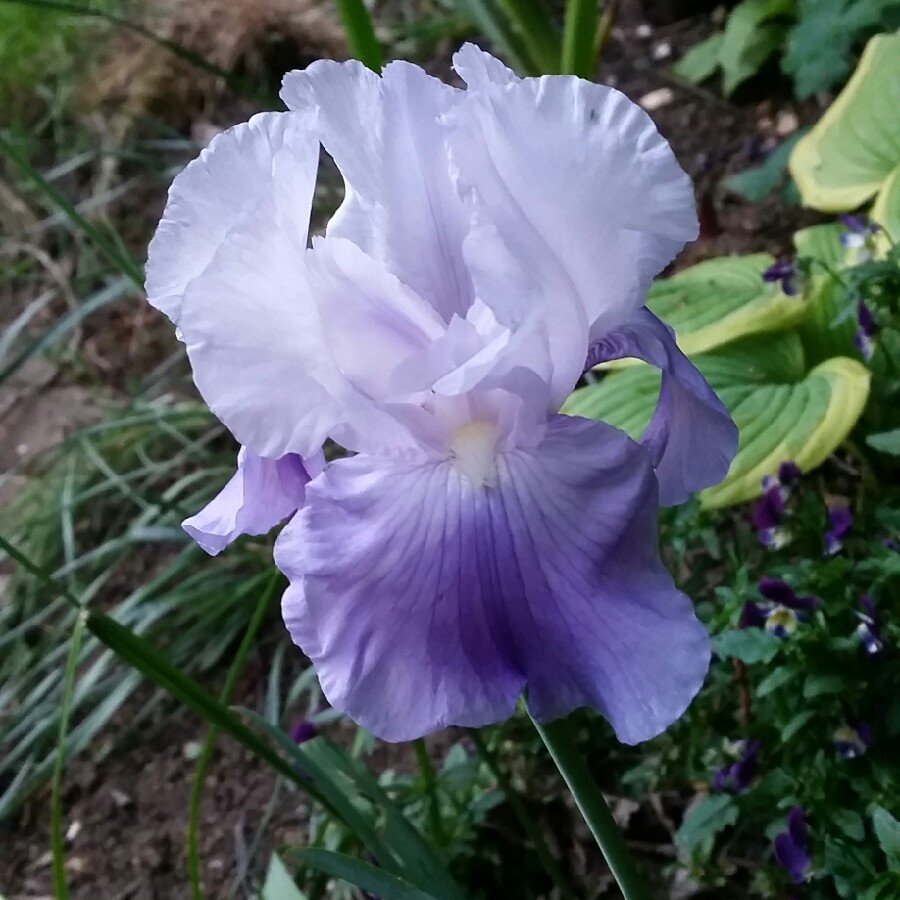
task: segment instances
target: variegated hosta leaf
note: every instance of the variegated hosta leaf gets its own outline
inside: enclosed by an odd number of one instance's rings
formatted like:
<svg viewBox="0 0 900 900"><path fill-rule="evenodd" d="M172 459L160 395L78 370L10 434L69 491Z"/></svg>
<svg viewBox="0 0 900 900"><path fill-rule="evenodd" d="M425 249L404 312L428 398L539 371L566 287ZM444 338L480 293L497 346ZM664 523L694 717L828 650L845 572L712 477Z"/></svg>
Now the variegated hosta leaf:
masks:
<svg viewBox="0 0 900 900"><path fill-rule="evenodd" d="M900 33L877 35L869 41L854 73L841 93L812 130L797 143L790 157L790 170L799 188L804 205L829 212L855 209L875 195L900 164Z"/></svg>
<svg viewBox="0 0 900 900"><path fill-rule="evenodd" d="M870 217L881 226L893 242L900 241L900 166L899 164L892 174L882 186L870 212ZM876 239L883 244L889 244L888 240L883 234Z"/></svg>
<svg viewBox="0 0 900 900"><path fill-rule="evenodd" d="M679 346L688 355L701 353L751 334L780 330L798 320L803 315L803 303L800 298L787 296L775 285L768 284L762 280L762 272L775 261L769 254L762 253L736 257L725 257L706 260L665 279L655 281L648 294L647 306L675 330Z"/></svg>
<svg viewBox="0 0 900 900"><path fill-rule="evenodd" d="M769 254L761 253L742 256L724 257L705 260L668 278L656 280L648 291L647 306L675 330L678 344L685 353L691 355L705 352L751 334L780 330L799 320L804 315L804 302L799 296L790 297L782 292L778 286L763 281L762 272L775 261ZM609 370L623 369L636 364L635 360L627 359L601 364L598 368Z"/></svg>
<svg viewBox="0 0 900 900"><path fill-rule="evenodd" d="M807 472L822 463L846 438L862 411L868 396L870 373L861 363L846 357L832 357L806 373L803 347L796 332L784 332L774 335L754 337L699 356L694 360L734 417L740 431L739 450L724 482L700 493L704 507L725 506L759 496L762 476L775 472L780 462L791 459ZM641 364L608 375L599 382L576 391L565 405L563 412L609 421L636 438L641 434L655 407L659 386L659 372Z"/></svg>

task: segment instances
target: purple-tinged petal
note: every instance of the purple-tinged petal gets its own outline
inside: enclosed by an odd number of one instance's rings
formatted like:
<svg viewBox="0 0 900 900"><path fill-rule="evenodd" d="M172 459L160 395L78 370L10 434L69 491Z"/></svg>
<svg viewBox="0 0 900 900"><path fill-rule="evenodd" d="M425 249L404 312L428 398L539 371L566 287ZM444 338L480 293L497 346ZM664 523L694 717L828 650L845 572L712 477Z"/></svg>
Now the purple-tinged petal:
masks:
<svg viewBox="0 0 900 900"><path fill-rule="evenodd" d="M852 523L852 516L848 506L842 505L828 508L830 527L826 532L824 538L826 555L834 555L842 549L842 540L850 530Z"/></svg>
<svg viewBox="0 0 900 900"><path fill-rule="evenodd" d="M766 490L762 497L753 505L751 512L751 520L755 528L759 530L776 528L781 522L784 514L784 499L780 485L774 484Z"/></svg>
<svg viewBox="0 0 900 900"><path fill-rule="evenodd" d="M799 805L795 805L789 811L787 817L787 822L788 832L795 843L799 846L805 848L807 839L807 827L803 807Z"/></svg>
<svg viewBox="0 0 900 900"><path fill-rule="evenodd" d="M789 874L796 885L806 881L811 863L811 858L804 848L798 845L786 831L776 836L774 843L774 851L777 861Z"/></svg>
<svg viewBox="0 0 900 900"><path fill-rule="evenodd" d="M148 249L146 288L148 301L178 325L185 292L191 281L207 268L226 236L259 202L273 181L273 170L279 166L279 191L291 208L291 226L300 247L305 247L319 154L318 143L310 129L308 118L297 114L269 112L260 114L218 135L175 179L170 189L164 214Z"/></svg>
<svg viewBox="0 0 900 900"><path fill-rule="evenodd" d="M867 226L866 222L863 218L847 213L839 213L838 218L847 231L853 232L859 234L864 234L867 230Z"/></svg>
<svg viewBox="0 0 900 900"><path fill-rule="evenodd" d="M672 331L646 308L642 308L628 323L593 346L588 357L588 365L625 357L638 357L663 371L658 405L641 439L641 443L647 447L655 463L660 484L660 501L662 505L672 505L683 502L693 492L717 483L726 475L737 448L738 430L727 410L699 372L677 346Z"/></svg>
<svg viewBox="0 0 900 900"><path fill-rule="evenodd" d="M765 626L766 622L766 614L758 604L752 601L745 601L742 607L737 627L742 628L757 627L761 628Z"/></svg>
<svg viewBox="0 0 900 900"><path fill-rule="evenodd" d="M792 277L795 273L795 268L793 262L789 259L779 259L762 272L762 277L763 281L771 283Z"/></svg>
<svg viewBox="0 0 900 900"><path fill-rule="evenodd" d="M284 618L293 637L315 663L328 701L378 735L390 740L407 740L447 725L482 725L508 717L526 686L532 711L540 719L554 719L581 705L595 706L610 720L620 739L631 744L657 735L683 712L702 682L709 661L709 637L659 561L656 531L656 482L645 453L619 431L601 423L559 415L538 448L446 461L407 456L357 457L335 461L309 487L306 504L277 541L276 561L292 582L283 599Z"/></svg>
<svg viewBox="0 0 900 900"><path fill-rule="evenodd" d="M776 606L768 612L766 617L765 630L776 637L783 638L791 636L796 630L798 623L798 617L796 613L788 607L782 606Z"/></svg>
<svg viewBox="0 0 900 900"><path fill-rule="evenodd" d="M818 598L813 596L797 596L793 588L786 582L780 579L764 577L759 582L758 588L761 595L767 599L773 602L793 610L811 610L817 607L819 603Z"/></svg>
<svg viewBox="0 0 900 900"><path fill-rule="evenodd" d="M778 470L778 479L781 484L786 487L790 487L796 483L801 479L803 473L797 464L789 460L781 463Z"/></svg>
<svg viewBox="0 0 900 900"><path fill-rule="evenodd" d="M762 743L758 739L744 742L739 760L733 765L732 774L734 789L738 792L742 792L751 786L756 774L758 753Z"/></svg>
<svg viewBox="0 0 900 900"><path fill-rule="evenodd" d="M299 719L291 729L290 734L291 739L297 744L301 744L313 739L318 733L318 729L314 722L306 719Z"/></svg>
<svg viewBox="0 0 900 900"><path fill-rule="evenodd" d="M462 255L463 238L468 228L468 215L452 182L447 143L448 128L441 119L465 94L426 74L421 68L400 61L385 66L382 78L355 61L341 63L321 59L302 70L285 75L281 97L290 109L316 112L322 143L341 171L346 183L345 199L328 226L327 235L349 239L435 308L445 322L455 313L464 316L475 295Z"/></svg>
<svg viewBox="0 0 900 900"><path fill-rule="evenodd" d="M774 843L774 851L777 860L789 873L795 883L801 883L807 880L811 864L811 859L807 851L807 830L803 808L796 804L787 814L787 830L776 836Z"/></svg>
<svg viewBox="0 0 900 900"><path fill-rule="evenodd" d="M183 528L209 555L216 555L237 537L244 534L259 535L267 533L277 524L293 514L303 503L307 483L321 471L323 464L321 452L306 460L295 454L290 454L275 460L263 458L243 447L238 455L238 469L219 494L199 512L183 522Z"/></svg>

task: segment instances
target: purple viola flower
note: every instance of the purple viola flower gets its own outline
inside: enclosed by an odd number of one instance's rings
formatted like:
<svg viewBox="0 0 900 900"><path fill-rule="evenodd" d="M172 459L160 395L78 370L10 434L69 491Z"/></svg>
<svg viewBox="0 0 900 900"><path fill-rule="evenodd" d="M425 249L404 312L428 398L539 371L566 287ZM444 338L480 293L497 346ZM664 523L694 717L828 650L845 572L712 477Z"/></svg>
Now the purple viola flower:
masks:
<svg viewBox="0 0 900 900"><path fill-rule="evenodd" d="M833 745L837 754L846 759L854 759L865 753L871 742L871 729L867 722L858 722L853 725L848 724L838 727L833 736Z"/></svg>
<svg viewBox="0 0 900 900"><path fill-rule="evenodd" d="M758 584L758 589L761 595L768 600L780 606L796 611L809 611L817 607L820 601L817 597L809 595L798 596L792 587L786 582L780 579L768 577L763 577Z"/></svg>
<svg viewBox="0 0 900 900"><path fill-rule="evenodd" d="M775 478L769 476L763 479L764 493L755 503L751 510L751 521L757 531L758 540L765 546L777 550L789 541L789 533L781 526L785 513L785 498L782 486Z"/></svg>
<svg viewBox="0 0 900 900"><path fill-rule="evenodd" d="M838 216L844 228L839 237L840 242L850 255L849 263L858 265L872 258L874 248L873 237L880 229L876 223L866 217L843 213Z"/></svg>
<svg viewBox="0 0 900 900"><path fill-rule="evenodd" d="M754 601L749 600L744 602L739 618L737 627L742 629L752 627L765 627L766 623L766 612Z"/></svg>
<svg viewBox="0 0 900 900"><path fill-rule="evenodd" d="M762 743L758 740L743 740L738 747L738 755L735 761L719 769L716 773L713 780L713 789L719 792L730 791L738 794L750 787L756 774L757 766L757 756Z"/></svg>
<svg viewBox="0 0 900 900"><path fill-rule="evenodd" d="M864 359L870 360L874 354L875 348L875 338L877 327L874 318L870 309L864 301L860 300L857 305L857 329L854 336L855 345Z"/></svg>
<svg viewBox="0 0 900 900"><path fill-rule="evenodd" d="M657 540L658 502L674 503L724 477L736 449L737 430L721 403L675 342L672 332L642 304L652 279L698 231L692 185L646 113L616 90L566 76L520 79L493 57L468 44L454 58L467 90L456 89L403 62L390 63L380 76L356 62L319 61L285 77L282 94L289 112L263 113L221 134L176 178L148 257L147 297L179 328L202 397L244 447L270 467L295 454L311 479L287 501L266 481L241 484L242 503L271 509L271 520L300 505L276 541L275 561L291 582L281 605L287 629L315 664L330 703L382 738L404 741L451 724L478 726L508 717L526 687L532 714L548 721L584 704L602 710L623 742L635 743L657 735L682 713L704 679L710 654L706 631L660 561ZM588 361L613 355L640 356L664 372L657 411L639 443L605 423L559 414ZM321 143L347 183L344 199L321 238L307 239ZM348 453L310 472L326 438ZM243 526L220 511L224 541Z"/></svg>
<svg viewBox="0 0 900 900"><path fill-rule="evenodd" d="M781 463L778 470L778 480L781 485L786 488L790 488L800 481L803 473L797 464L792 461L788 460Z"/></svg>
<svg viewBox="0 0 900 900"><path fill-rule="evenodd" d="M794 883L799 884L804 882L808 879L811 868L811 858L807 849L807 843L808 835L803 808L798 805L791 808L787 816L787 829L774 838L774 851L777 861L790 875Z"/></svg>
<svg viewBox="0 0 900 900"><path fill-rule="evenodd" d="M855 631L857 637L865 648L866 652L872 655L879 653L884 649L884 641L879 627L878 620L874 603L868 595L861 595L860 600L861 611L857 613L860 622Z"/></svg>
<svg viewBox="0 0 900 900"><path fill-rule="evenodd" d="M297 744L301 744L313 739L318 733L318 729L314 722L307 719L300 719L295 723L290 732L291 739Z"/></svg>
<svg viewBox="0 0 900 900"><path fill-rule="evenodd" d="M831 556L837 554L843 547L842 540L850 530L852 523L852 517L848 505L828 506L829 527L826 531L824 537L825 555Z"/></svg>
<svg viewBox="0 0 900 900"><path fill-rule="evenodd" d="M799 292L798 279L798 272L792 260L783 258L778 260L763 271L762 280L768 283L779 283L784 294L794 296Z"/></svg>

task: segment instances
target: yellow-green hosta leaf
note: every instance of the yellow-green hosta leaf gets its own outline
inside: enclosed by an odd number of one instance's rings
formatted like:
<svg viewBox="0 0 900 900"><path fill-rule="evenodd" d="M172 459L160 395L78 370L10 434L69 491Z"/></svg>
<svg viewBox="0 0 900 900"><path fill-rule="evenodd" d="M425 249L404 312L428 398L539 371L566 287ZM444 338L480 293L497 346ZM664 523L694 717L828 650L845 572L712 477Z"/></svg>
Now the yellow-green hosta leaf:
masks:
<svg viewBox="0 0 900 900"><path fill-rule="evenodd" d="M882 186L870 212L870 217L883 228L894 242L900 241L900 163ZM881 243L889 243L882 235L876 239ZM900 128L900 120L898 120L897 128Z"/></svg>
<svg viewBox="0 0 900 900"><path fill-rule="evenodd" d="M854 73L840 94L812 130L797 143L791 155L789 169L799 188L804 205L830 212L854 209L874 196L900 163L900 33L876 35L869 41Z"/></svg>
<svg viewBox="0 0 900 900"><path fill-rule="evenodd" d="M708 508L730 505L759 496L762 476L775 472L780 462L791 459L805 472L819 466L842 442L856 423L868 397L870 373L861 363L846 357L833 357L806 372L803 345L795 331L751 338L695 357L694 361L733 415L740 432L738 452L725 480L701 493L701 503ZM642 363L608 375L598 383L576 390L563 408L564 413L605 420L638 438L651 417L658 394L660 377L658 371Z"/></svg>
<svg viewBox="0 0 900 900"><path fill-rule="evenodd" d="M775 261L770 254L760 253L751 255L715 258L703 261L668 278L656 280L647 294L647 306L675 330L678 346L688 355L699 354L753 334L781 330L800 320L804 314L804 300L799 296L792 297L783 293L778 286L763 281L762 272ZM600 364L599 369L618 370L632 367L637 360L627 359Z"/></svg>
<svg viewBox="0 0 900 900"><path fill-rule="evenodd" d="M761 273L775 261L769 254L760 253L743 256L714 258L699 263L668 278L655 281L647 296L647 306L675 330L679 346L688 355L702 353L751 334L780 330L798 320L803 314L803 303L800 298L787 296L775 285L764 283Z"/></svg>

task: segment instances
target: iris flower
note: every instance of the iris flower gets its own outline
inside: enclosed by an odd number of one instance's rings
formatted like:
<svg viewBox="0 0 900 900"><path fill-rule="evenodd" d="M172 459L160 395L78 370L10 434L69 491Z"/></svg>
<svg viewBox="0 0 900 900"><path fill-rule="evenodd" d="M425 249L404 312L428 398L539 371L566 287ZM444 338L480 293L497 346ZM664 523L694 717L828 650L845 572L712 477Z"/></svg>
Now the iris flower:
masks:
<svg viewBox="0 0 900 900"><path fill-rule="evenodd" d="M202 397L242 445L237 474L214 502L185 525L213 553L241 532L258 533L291 516L276 542L275 562L290 581L281 608L292 638L314 662L328 702L383 739L404 741L450 724L477 726L507 718L525 689L532 714L547 721L584 704L602 711L625 743L650 739L681 714L703 681L709 658L708 635L658 557L658 503L673 504L724 476L736 448L737 432L723 405L675 343L672 332L642 304L652 279L697 232L692 186L648 116L619 92L570 77L517 78L496 59L468 44L454 58L467 90L447 86L411 64L392 62L379 77L356 62L319 61L285 76L282 97L289 111L260 114L217 137L176 179L149 254L147 296L178 326ZM608 424L558 413L588 364L625 356L642 358L663 371L659 405L639 444ZM321 237L307 238L321 144L343 174L346 196ZM324 464L320 449L328 438L349 454Z"/></svg>

